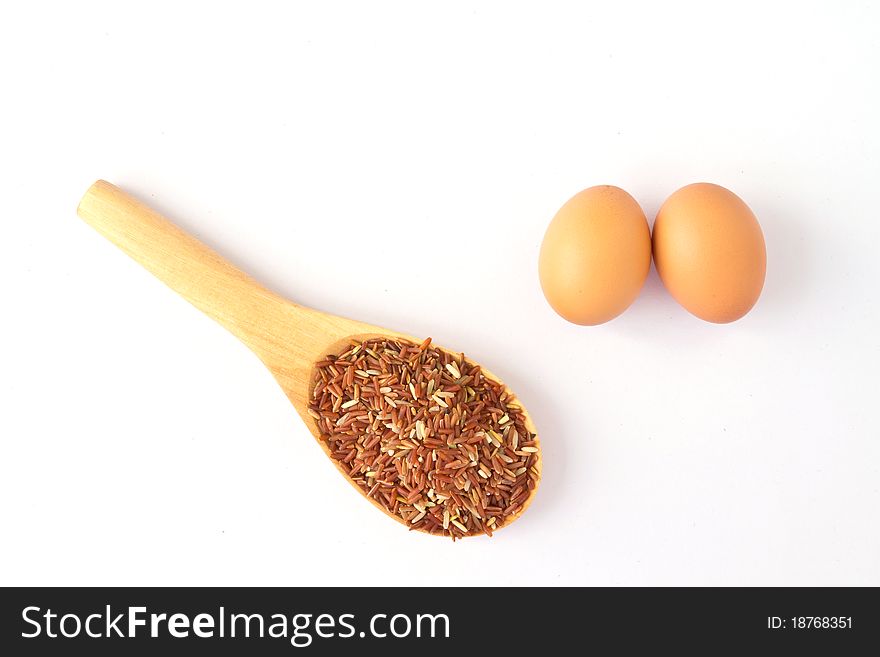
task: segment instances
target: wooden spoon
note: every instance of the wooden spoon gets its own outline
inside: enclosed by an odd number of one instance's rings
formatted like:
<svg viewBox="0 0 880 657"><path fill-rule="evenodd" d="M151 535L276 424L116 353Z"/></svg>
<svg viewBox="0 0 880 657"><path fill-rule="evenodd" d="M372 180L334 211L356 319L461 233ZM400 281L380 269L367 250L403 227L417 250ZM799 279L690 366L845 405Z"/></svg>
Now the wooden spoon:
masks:
<svg viewBox="0 0 880 657"><path fill-rule="evenodd" d="M77 212L80 217L154 275L236 336L260 358L273 375L322 448L337 468L357 490L388 516L408 526L404 519L389 511L354 482L340 462L332 458L327 442L322 438L315 419L308 413L310 397L315 382L314 365L328 354L340 354L348 348L352 340L360 341L376 338L389 338L419 344L421 340L408 335L317 311L291 302L266 289L197 240L139 201L108 182L99 180L90 187L80 202ZM520 516L534 496L534 488L519 512L507 520L505 526ZM530 416L523 408L526 428L533 434L537 434ZM483 375L500 384L499 379L483 367ZM540 450L535 456L538 473L541 466Z"/></svg>

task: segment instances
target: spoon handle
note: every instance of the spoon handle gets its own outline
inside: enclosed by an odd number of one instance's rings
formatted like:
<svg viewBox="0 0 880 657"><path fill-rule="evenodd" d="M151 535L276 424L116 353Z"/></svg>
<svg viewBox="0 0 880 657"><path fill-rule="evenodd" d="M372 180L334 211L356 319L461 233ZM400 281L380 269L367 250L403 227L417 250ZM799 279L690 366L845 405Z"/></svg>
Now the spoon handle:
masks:
<svg viewBox="0 0 880 657"><path fill-rule="evenodd" d="M287 319L294 305L268 290L206 246L155 211L110 183L99 179L88 189L79 204L77 212L80 217L168 286L235 335L265 360L274 349L272 336L274 324Z"/></svg>

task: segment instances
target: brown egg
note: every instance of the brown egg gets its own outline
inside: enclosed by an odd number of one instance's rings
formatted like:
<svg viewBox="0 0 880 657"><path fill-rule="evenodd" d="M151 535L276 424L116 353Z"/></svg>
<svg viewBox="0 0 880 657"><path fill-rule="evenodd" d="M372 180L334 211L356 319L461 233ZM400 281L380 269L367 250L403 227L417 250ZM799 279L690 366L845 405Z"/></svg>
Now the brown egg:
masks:
<svg viewBox="0 0 880 657"><path fill-rule="evenodd" d="M652 236L654 262L661 279L673 297L687 310L699 318L716 323L732 322L744 316L758 300L764 283L766 267L766 250L762 231L755 216L745 202L732 192L718 185L707 183L695 183L677 190L663 204L656 218Z"/></svg>
<svg viewBox="0 0 880 657"><path fill-rule="evenodd" d="M649 271L651 254L650 231L643 211L633 197L619 187L604 185L589 188L580 192L563 205L549 225L540 250L539 273L543 293L553 309L566 320L581 325L595 325L603 323L622 313L637 297Z"/></svg>

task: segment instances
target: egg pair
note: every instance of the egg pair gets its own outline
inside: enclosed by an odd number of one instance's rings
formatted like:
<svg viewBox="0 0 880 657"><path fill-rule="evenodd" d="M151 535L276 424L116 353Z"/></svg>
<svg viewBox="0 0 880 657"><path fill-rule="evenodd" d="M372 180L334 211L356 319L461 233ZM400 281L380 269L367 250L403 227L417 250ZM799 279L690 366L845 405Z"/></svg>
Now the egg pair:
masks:
<svg viewBox="0 0 880 657"><path fill-rule="evenodd" d="M689 312L709 322L728 323L741 318L754 306L763 288L766 266L766 251L762 230L750 208L734 193L720 186L708 183L695 183L677 190L663 204L656 217L652 237L645 214L632 196L618 187L606 185L588 188L575 195L559 210L546 231L539 255L539 276L544 294L553 309L566 320L581 325L596 325L606 322L622 313L637 297L649 272L652 253L659 276L673 297Z"/></svg>

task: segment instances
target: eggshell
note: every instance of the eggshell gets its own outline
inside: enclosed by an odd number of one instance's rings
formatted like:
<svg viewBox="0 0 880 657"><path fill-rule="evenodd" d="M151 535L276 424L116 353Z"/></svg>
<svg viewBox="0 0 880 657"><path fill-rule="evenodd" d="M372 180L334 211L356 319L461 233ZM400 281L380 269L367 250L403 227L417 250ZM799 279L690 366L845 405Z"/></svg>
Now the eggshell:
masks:
<svg viewBox="0 0 880 657"><path fill-rule="evenodd" d="M723 187L708 183L695 183L677 190L663 204L656 218L652 236L654 262L661 279L673 297L687 310L699 318L716 323L732 322L744 316L757 302L764 284L766 268L766 252L763 233L753 212L737 195Z"/></svg>
<svg viewBox="0 0 880 657"><path fill-rule="evenodd" d="M633 197L619 187L604 185L585 189L566 202L549 224L540 250L539 273L542 290L551 307L566 320L581 325L596 325L608 321L623 312L637 297L649 271L651 254L650 230L644 213Z"/></svg>

